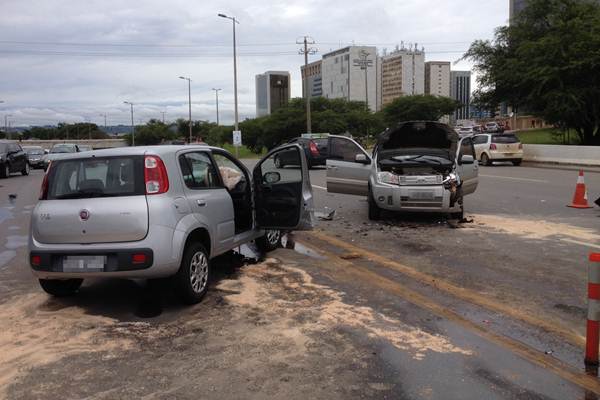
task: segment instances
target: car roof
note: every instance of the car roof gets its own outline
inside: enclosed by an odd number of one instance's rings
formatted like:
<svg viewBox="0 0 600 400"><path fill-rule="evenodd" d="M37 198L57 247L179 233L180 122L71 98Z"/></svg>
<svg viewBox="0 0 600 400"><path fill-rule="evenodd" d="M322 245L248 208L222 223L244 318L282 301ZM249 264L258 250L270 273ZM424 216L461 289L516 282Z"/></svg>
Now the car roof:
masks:
<svg viewBox="0 0 600 400"><path fill-rule="evenodd" d="M132 146L104 149L83 152L66 154L60 160L71 159L86 158L95 156L100 157L139 155L151 154L160 156L163 155L173 154L179 151L186 150L219 150L227 152L227 150L217 147L206 145L158 145L154 146Z"/></svg>

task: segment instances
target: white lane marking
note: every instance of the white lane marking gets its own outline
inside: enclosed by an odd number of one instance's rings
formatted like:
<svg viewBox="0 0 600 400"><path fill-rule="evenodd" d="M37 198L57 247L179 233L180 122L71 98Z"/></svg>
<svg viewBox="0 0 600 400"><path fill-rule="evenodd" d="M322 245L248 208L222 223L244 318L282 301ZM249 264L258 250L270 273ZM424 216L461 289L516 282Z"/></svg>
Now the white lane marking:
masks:
<svg viewBox="0 0 600 400"><path fill-rule="evenodd" d="M313 184L312 187L315 188L319 189L324 190L326 191L327 189L326 187L318 186Z"/></svg>
<svg viewBox="0 0 600 400"><path fill-rule="evenodd" d="M596 248L600 249L600 245L589 243L579 241L570 239L562 238L559 240L566 242L574 244L582 245L583 246Z"/></svg>
<svg viewBox="0 0 600 400"><path fill-rule="evenodd" d="M489 177L503 179L513 180L531 182L543 183L547 183L550 181L543 180L524 178L508 177L491 175L479 174L479 176L484 177Z"/></svg>

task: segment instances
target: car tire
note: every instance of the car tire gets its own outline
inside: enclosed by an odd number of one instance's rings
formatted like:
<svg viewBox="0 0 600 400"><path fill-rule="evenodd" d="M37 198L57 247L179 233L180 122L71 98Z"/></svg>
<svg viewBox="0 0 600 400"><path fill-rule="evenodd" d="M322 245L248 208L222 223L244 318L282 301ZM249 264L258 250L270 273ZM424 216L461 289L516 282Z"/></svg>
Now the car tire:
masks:
<svg viewBox="0 0 600 400"><path fill-rule="evenodd" d="M276 168L280 169L284 167L284 165L279 156L276 155L274 159L274 163Z"/></svg>
<svg viewBox="0 0 600 400"><path fill-rule="evenodd" d="M488 154L483 153L481 156L481 164L486 166L490 166L492 165L492 161L490 159L487 155Z"/></svg>
<svg viewBox="0 0 600 400"><path fill-rule="evenodd" d="M273 229L275 230L266 230L264 235L260 237L255 240L256 245L261 253L266 253L274 250L281 247L282 236L282 232L279 230Z"/></svg>
<svg viewBox="0 0 600 400"><path fill-rule="evenodd" d="M21 172L23 176L25 176L29 175L30 169L29 163L26 163L24 168Z"/></svg>
<svg viewBox="0 0 600 400"><path fill-rule="evenodd" d="M204 246L200 243L191 243L186 247L180 267L174 278L174 288L181 301L186 304L195 304L200 302L208 290L208 285L210 278L210 264L209 255Z"/></svg>
<svg viewBox="0 0 600 400"><path fill-rule="evenodd" d="M368 200L368 216L369 220L379 220L381 216L381 210L376 203L370 188L369 187Z"/></svg>
<svg viewBox="0 0 600 400"><path fill-rule="evenodd" d="M83 283L83 279L68 279L64 280L40 279L39 280L40 285L45 292L55 297L65 297L74 295L79 289Z"/></svg>
<svg viewBox="0 0 600 400"><path fill-rule="evenodd" d="M8 163L5 163L2 167L1 171L0 169L1 178L8 178L10 175L10 169Z"/></svg>
<svg viewBox="0 0 600 400"><path fill-rule="evenodd" d="M512 162L514 166L520 166L522 162L522 160L517 160Z"/></svg>

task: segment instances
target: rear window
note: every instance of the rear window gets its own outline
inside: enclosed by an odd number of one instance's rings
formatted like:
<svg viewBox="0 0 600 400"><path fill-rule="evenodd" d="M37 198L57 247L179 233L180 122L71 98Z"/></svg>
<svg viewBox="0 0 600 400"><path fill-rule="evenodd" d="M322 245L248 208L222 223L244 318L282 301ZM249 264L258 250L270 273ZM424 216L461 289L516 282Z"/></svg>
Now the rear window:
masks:
<svg viewBox="0 0 600 400"><path fill-rule="evenodd" d="M48 200L102 197L114 197L138 195L145 195L143 161L143 156L129 156L127 157L112 157L63 160L53 162L49 175Z"/></svg>
<svg viewBox="0 0 600 400"><path fill-rule="evenodd" d="M506 144L517 143L519 142L519 138L514 135L503 135L501 136L492 136L492 143L502 143Z"/></svg>

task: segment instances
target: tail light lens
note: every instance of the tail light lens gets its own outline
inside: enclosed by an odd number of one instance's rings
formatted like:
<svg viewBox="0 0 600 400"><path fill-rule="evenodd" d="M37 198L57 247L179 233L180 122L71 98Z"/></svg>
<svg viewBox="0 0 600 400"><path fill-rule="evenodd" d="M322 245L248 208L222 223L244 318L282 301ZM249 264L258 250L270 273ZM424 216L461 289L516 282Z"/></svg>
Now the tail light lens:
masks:
<svg viewBox="0 0 600 400"><path fill-rule="evenodd" d="M34 266L40 266L41 264L41 256L37 255L32 255L31 258L31 265Z"/></svg>
<svg viewBox="0 0 600 400"><path fill-rule="evenodd" d="M144 170L146 194L151 195L159 194L167 192L169 188L169 184L167 172L163 161L157 156L145 156L144 163Z"/></svg>
<svg viewBox="0 0 600 400"><path fill-rule="evenodd" d="M52 162L50 162L47 169L42 182L40 191L39 200L47 200L49 182L48 181L48 177L49 175Z"/></svg>
<svg viewBox="0 0 600 400"><path fill-rule="evenodd" d="M496 144L492 143L490 145L490 150L496 150L497 148Z"/></svg>
<svg viewBox="0 0 600 400"><path fill-rule="evenodd" d="M315 156L321 155L320 154L318 148L314 141L310 141L309 145L309 149L311 153Z"/></svg>

